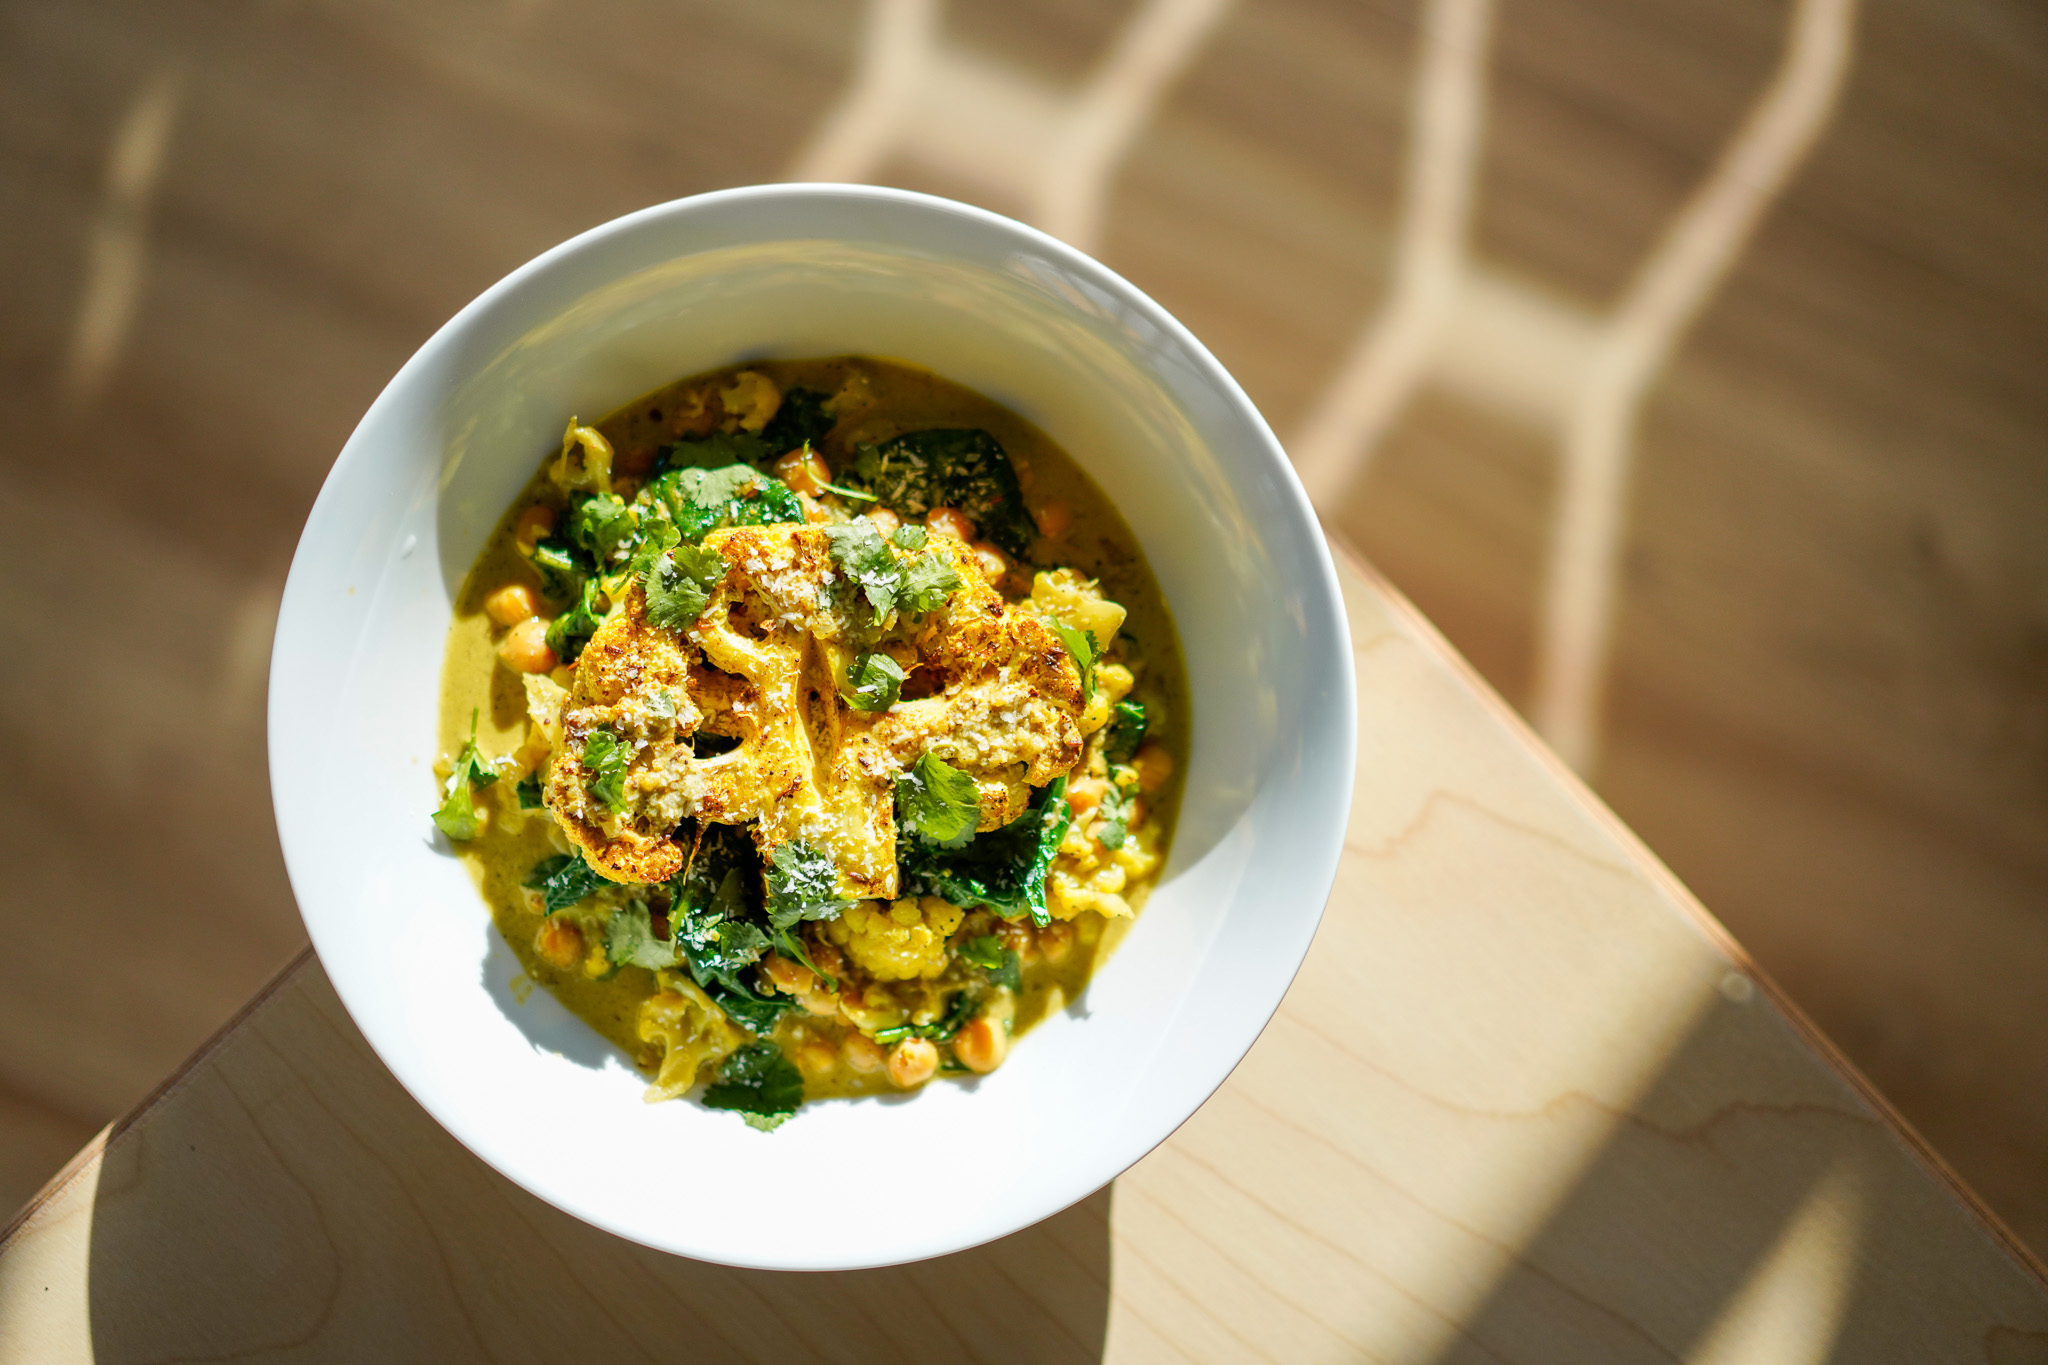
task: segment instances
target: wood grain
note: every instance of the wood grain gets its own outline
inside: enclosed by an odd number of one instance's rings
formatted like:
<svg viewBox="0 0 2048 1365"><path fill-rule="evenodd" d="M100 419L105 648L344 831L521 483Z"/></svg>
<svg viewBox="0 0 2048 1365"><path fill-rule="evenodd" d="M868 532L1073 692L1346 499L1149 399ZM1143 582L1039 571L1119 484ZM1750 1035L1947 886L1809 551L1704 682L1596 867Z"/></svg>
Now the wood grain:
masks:
<svg viewBox="0 0 2048 1365"><path fill-rule="evenodd" d="M1780 1001L1679 885L1564 771L1393 592L1349 565L1343 574L1361 687L1360 788L1337 887L1305 966L1270 1027L1215 1098L1108 1191L992 1246L912 1266L836 1276L740 1272L642 1250L542 1205L490 1171L423 1115L369 1053L313 961L303 960L155 1098L34 1202L0 1241L0 1361L416 1360L1559 1361L2023 1360L2048 1347L2048 1284L2015 1243Z"/></svg>

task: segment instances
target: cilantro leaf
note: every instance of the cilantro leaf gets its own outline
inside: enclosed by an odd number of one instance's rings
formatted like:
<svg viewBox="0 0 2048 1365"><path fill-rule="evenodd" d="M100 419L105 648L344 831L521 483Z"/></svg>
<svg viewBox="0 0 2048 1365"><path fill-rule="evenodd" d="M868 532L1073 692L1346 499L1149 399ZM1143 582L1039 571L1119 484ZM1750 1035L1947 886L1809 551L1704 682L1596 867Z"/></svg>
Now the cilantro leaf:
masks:
<svg viewBox="0 0 2048 1365"><path fill-rule="evenodd" d="M613 912L605 928L605 952L614 967L634 965L650 969L674 967L679 963L674 945L659 938L653 932L651 912L645 902L635 901Z"/></svg>
<svg viewBox="0 0 2048 1365"><path fill-rule="evenodd" d="M915 523L906 523L893 532L890 539L897 547L912 553L924 550L928 542L929 534L925 526Z"/></svg>
<svg viewBox="0 0 2048 1365"><path fill-rule="evenodd" d="M728 1055L719 1069L717 1081L708 1087L702 1100L708 1108L740 1112L750 1126L770 1132L796 1111L805 1098L801 1073L774 1042L758 1041Z"/></svg>
<svg viewBox="0 0 2048 1365"><path fill-rule="evenodd" d="M877 494L883 503L907 518L922 518L935 507L953 507L964 513L976 526L980 535L1015 557L1025 556L1036 530L1025 508L1016 474L1000 443L986 430L940 428L905 433L877 445L859 445L850 478Z"/></svg>
<svg viewBox="0 0 2048 1365"><path fill-rule="evenodd" d="M804 514L802 500L778 480L744 463L729 463L713 468L690 466L669 469L652 480L642 496L665 509L678 530L682 543L696 545L711 531L729 526L803 522Z"/></svg>
<svg viewBox="0 0 2048 1365"><path fill-rule="evenodd" d="M1083 693L1084 705L1093 698L1094 691L1094 670L1100 654L1100 648L1091 632L1075 629L1055 621L1048 621L1074 659L1079 669Z"/></svg>
<svg viewBox="0 0 2048 1365"><path fill-rule="evenodd" d="M552 914L575 905L610 883L578 854L565 854L545 859L535 865L522 885L527 888L541 893L545 914Z"/></svg>
<svg viewBox="0 0 2048 1365"><path fill-rule="evenodd" d="M600 727L591 731L585 739L581 760L582 767L592 775L588 786L590 793L615 813L624 812L627 803L623 785L634 750L607 728Z"/></svg>
<svg viewBox="0 0 2048 1365"><path fill-rule="evenodd" d="M773 452L780 454L807 444L814 445L822 441L836 423L836 417L825 409L829 396L821 391L803 387L793 387L784 391L781 403L775 414L763 428L759 439Z"/></svg>
<svg viewBox="0 0 2048 1365"><path fill-rule="evenodd" d="M1019 953L1005 948L995 934L972 938L959 948L958 953L961 960L986 972L991 983L1014 990L1021 989L1021 969Z"/></svg>
<svg viewBox="0 0 2048 1365"><path fill-rule="evenodd" d="M727 564L717 552L694 545L679 545L654 561L643 577L647 618L650 623L666 629L683 630L695 624L708 605L711 593L725 576Z"/></svg>
<svg viewBox="0 0 2048 1365"><path fill-rule="evenodd" d="M865 624L872 629L886 625L895 610L898 591L902 584L902 572L897 560L871 520L861 517L847 523L825 527L832 562L848 583L862 594L855 602L865 601Z"/></svg>
<svg viewBox="0 0 2048 1365"><path fill-rule="evenodd" d="M444 802L430 817L442 833L452 840L473 840L481 830L481 819L474 806L473 789L487 788L498 780L498 774L481 756L474 741L479 711L473 710L471 731L454 764L444 791Z"/></svg>
<svg viewBox="0 0 2048 1365"><path fill-rule="evenodd" d="M788 930L799 920L814 920L834 917L853 901L839 895L837 868L830 855L798 838L775 847L766 870L768 916L772 930Z"/></svg>
<svg viewBox="0 0 2048 1365"><path fill-rule="evenodd" d="M547 629L545 639L548 646L565 663L573 663L603 620L602 594L598 583L594 578L583 581L578 601L575 606L557 616Z"/></svg>
<svg viewBox="0 0 2048 1365"><path fill-rule="evenodd" d="M1095 839L1106 849L1113 851L1121 849L1127 840L1130 811L1134 799L1128 784L1134 784L1136 775L1123 768L1122 775L1128 780L1120 782L1118 773L1113 771L1103 797L1097 807L1102 824L1095 832Z"/></svg>
<svg viewBox="0 0 2048 1365"><path fill-rule="evenodd" d="M885 711L898 700L901 687L907 675L898 663L887 654L871 652L860 655L849 667L846 682L850 691L848 702L853 709L865 712Z"/></svg>
<svg viewBox="0 0 2048 1365"><path fill-rule="evenodd" d="M980 817L979 795L972 777L928 752L897 777L896 802L900 824L922 842L945 848L959 848L973 837Z"/></svg>
<svg viewBox="0 0 2048 1365"><path fill-rule="evenodd" d="M907 888L924 888L965 909L982 907L1011 920L1028 914L1038 925L1051 923L1044 892L1047 876L1072 819L1064 795L1066 779L1062 776L1043 788L1019 818L998 830L976 835L958 850L932 849L916 840L898 838L898 859Z"/></svg>
<svg viewBox="0 0 2048 1365"><path fill-rule="evenodd" d="M695 980L732 1020L757 1033L765 1032L795 1004L786 997L761 995L741 975L758 961L770 945L768 936L753 919L748 886L754 854L750 844L730 825L704 824L684 870L667 884L671 897L669 913L674 945Z"/></svg>
<svg viewBox="0 0 2048 1365"><path fill-rule="evenodd" d="M1143 741L1149 724L1146 709L1142 703L1131 701L1122 701L1113 708L1104 748L1105 755L1111 764L1128 764Z"/></svg>
<svg viewBox="0 0 2048 1365"><path fill-rule="evenodd" d="M629 561L628 571L634 578L643 578L662 557L664 553L676 547L681 541L680 532L666 514L666 504L649 501Z"/></svg>
<svg viewBox="0 0 2048 1365"><path fill-rule="evenodd" d="M901 586L897 596L898 609L908 614L919 615L938 610L963 583L951 564L934 554L924 553L901 570Z"/></svg>

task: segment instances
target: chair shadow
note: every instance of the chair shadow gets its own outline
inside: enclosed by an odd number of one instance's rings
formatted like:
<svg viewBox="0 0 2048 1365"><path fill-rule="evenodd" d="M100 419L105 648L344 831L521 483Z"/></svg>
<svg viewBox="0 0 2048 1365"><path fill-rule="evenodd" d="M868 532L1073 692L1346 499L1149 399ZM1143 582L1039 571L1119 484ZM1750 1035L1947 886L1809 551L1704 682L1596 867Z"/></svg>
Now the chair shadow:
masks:
<svg viewBox="0 0 2048 1365"><path fill-rule="evenodd" d="M1986 1266L2003 1254L1991 1229L1959 1221L1949 1197L1918 1176L1902 1180L1898 1134L1870 1114L1846 1079L1830 1074L1823 1090L1799 1052L1772 1036L1793 1026L1738 985L1739 1002L1716 998L1531 1237L1514 1249L1512 1262L1438 1356L1435 1365L1529 1365L1542 1361L1662 1362L1749 1357L1759 1328L1771 1336L1770 1358L1811 1362L1948 1359L1967 1338L1995 1365L2048 1361L2048 1334L1985 1322L2038 1320L2038 1286L2008 1253L2003 1283ZM1936 1265L1955 1272L1934 1282L1925 1273Z"/></svg>
<svg viewBox="0 0 2048 1365"><path fill-rule="evenodd" d="M541 1202L485 1165L418 1108L368 1050L314 965L283 989L315 997L288 1004L289 1028L242 1027L212 1059L107 1143L90 1229L89 1307L94 1357L101 1365L168 1360L905 1361L1099 1362L1109 1318L1111 1191L1107 1188L1038 1224L978 1248L909 1265L839 1273L764 1272L698 1262L628 1243ZM818 1189L819 1218L829 1218L833 1182L850 1179L899 1179L910 1197L947 1198L947 1190L916 1191L916 1153L848 1153L842 1170L790 1172ZM691 1178L683 1160L649 1161L650 1178Z"/></svg>

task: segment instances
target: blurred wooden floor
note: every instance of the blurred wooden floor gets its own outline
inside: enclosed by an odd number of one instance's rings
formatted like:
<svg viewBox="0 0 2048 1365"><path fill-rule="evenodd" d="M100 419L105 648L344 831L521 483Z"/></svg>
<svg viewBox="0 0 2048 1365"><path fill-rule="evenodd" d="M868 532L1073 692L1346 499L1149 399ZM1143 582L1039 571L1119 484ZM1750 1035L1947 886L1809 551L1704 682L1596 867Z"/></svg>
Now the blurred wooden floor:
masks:
<svg viewBox="0 0 2048 1365"><path fill-rule="evenodd" d="M510 266L595 222L656 200L786 175L852 77L865 9L825 0L752 0L746 7L587 0L152 5L13 0L0 9L0 384L21 423L0 457L0 624L19 661L0 677L0 727L13 775L0 794L12 870L0 893L12 953L0 955L0 1205L11 1206L183 1056L301 944L269 819L261 717L270 621L300 523L336 450L381 384L436 325ZM1596 785L2024 1237L2048 1238L2048 592L2048 11L2022 0L1870 0L1840 113L1655 389L1640 434L1612 688ZM1284 436L1297 425L1386 289L1417 19L1413 0L1240 0L1167 93L1111 184L1100 254L1181 316L1232 367ZM1530 288L1585 307L1609 301L1771 70L1785 25L1780 0L1509 0L1500 8L1475 249ZM1430 395L1409 408L1334 519L1517 704L1528 701L1536 604L1557 476L1546 444L1467 401ZM1071 88L1097 59L1125 9L1077 0L961 0L946 9L948 41L1040 89ZM880 179L1025 208L923 162L897 160Z"/></svg>

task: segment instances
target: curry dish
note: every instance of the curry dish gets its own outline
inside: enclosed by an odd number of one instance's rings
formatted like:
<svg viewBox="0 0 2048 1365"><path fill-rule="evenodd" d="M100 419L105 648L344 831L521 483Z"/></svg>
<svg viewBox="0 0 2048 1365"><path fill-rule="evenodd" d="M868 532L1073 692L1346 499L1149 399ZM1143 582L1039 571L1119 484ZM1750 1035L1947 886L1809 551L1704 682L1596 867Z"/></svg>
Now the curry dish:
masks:
<svg viewBox="0 0 2048 1365"><path fill-rule="evenodd" d="M681 380L589 425L576 420L499 525L460 591L444 669L438 827L473 868L499 927L529 974L649 1073L649 1099L677 1098L703 1083L702 1102L772 1129L808 1098L917 1089L938 1076L992 1072L1025 1029L1073 1000L1141 905L1167 851L1188 713L1175 629L1133 536L1099 489L1042 433L997 403L914 367L862 357L742 365Z"/></svg>

